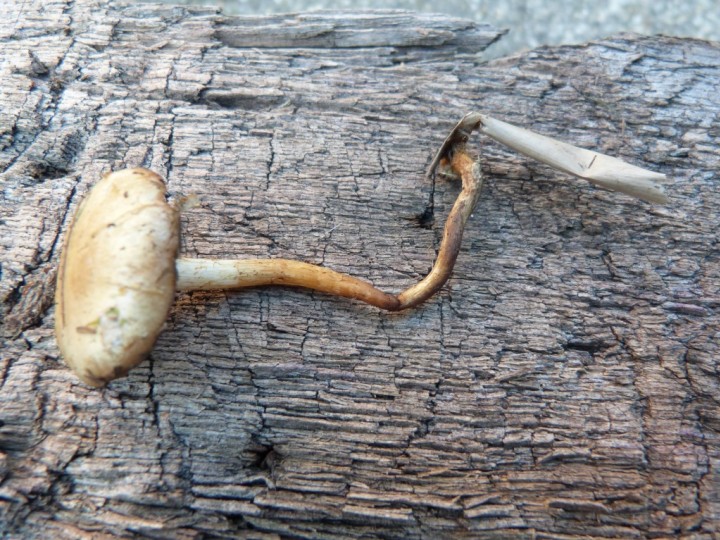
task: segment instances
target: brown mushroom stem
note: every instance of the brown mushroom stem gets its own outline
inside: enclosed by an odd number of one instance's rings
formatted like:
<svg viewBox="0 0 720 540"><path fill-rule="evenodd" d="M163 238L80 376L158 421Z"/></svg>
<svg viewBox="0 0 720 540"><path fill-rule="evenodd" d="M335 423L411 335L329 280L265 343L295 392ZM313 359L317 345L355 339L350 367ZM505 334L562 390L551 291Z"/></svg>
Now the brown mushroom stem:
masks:
<svg viewBox="0 0 720 540"><path fill-rule="evenodd" d="M437 258L431 271L423 280L397 295L388 294L378 289L368 282L322 267L298 261L284 259L246 260L219 260L180 258L176 262L177 278L177 288L181 290L209 290L270 285L297 286L339 296L355 299L389 311L398 311L419 305L437 292L444 284L451 274L460 249L464 227L477 201L482 183L479 167L462 149L452 152L450 163L453 170L462 180L462 189L448 217ZM434 166L428 174L434 174Z"/></svg>
<svg viewBox="0 0 720 540"><path fill-rule="evenodd" d="M367 282L339 272L315 265L294 260L278 259L219 260L211 259L179 258L176 262L178 277L177 286L178 290L212 290L274 285L301 287L311 289L333 295L357 299L377 307L393 311L399 309L399 301L395 296L382 292Z"/></svg>

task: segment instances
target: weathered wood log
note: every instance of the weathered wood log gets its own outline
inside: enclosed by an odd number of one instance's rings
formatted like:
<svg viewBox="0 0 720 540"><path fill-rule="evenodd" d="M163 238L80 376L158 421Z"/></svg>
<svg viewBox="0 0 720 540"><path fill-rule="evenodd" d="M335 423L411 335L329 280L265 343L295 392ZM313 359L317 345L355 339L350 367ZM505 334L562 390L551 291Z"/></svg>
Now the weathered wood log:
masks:
<svg viewBox="0 0 720 540"><path fill-rule="evenodd" d="M546 48L484 64L479 53L502 34L493 28L451 18L393 13L303 15L254 19L225 17L213 10L142 5L117 8L103 1L16 2L0 23L0 171L0 313L2 324L0 371L0 530L3 536L28 538L129 537L540 537L710 537L720 529L719 285L720 45L686 39L621 36L576 47ZM61 241L77 203L104 171L145 165L166 177L172 199L195 194L201 203L184 214L182 252L190 257L294 257L360 276L395 292L422 276L432 264L443 220L459 188L446 180L423 181L423 172L448 131L464 113L475 110L654 169L674 178L670 207L656 207L574 181L484 139L472 140L487 178L453 278L440 295L415 310L397 315L320 294L281 288L180 295L150 359L103 391L80 384L59 358L52 330L54 281Z"/></svg>

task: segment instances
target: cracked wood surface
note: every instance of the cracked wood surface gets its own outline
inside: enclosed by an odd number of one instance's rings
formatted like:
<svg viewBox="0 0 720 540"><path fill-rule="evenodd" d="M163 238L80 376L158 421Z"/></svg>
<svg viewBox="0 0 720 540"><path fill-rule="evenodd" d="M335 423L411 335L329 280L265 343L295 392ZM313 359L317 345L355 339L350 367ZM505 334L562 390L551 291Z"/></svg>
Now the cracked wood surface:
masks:
<svg viewBox="0 0 720 540"><path fill-rule="evenodd" d="M490 27L442 17L396 14L274 16L260 19L222 17L215 10L145 5L114 7L102 1L15 2L0 23L0 318L0 535L28 538L368 537L712 537L720 528L720 407L718 401L718 209L720 45L690 40L622 36L577 47L546 48L484 64L479 53L502 33ZM576 182L480 138L471 140L486 174L484 192L467 231L455 274L439 296L409 313L388 314L360 304L302 291L277 289L180 294L150 360L102 392L81 385L59 358L52 333L54 281L60 243L77 203L103 171L143 165L167 177L171 199L194 194L201 203L184 214L182 252L192 257L296 257L368 279L395 292L423 276L432 264L443 221L459 189L449 181L424 182L422 173L449 129L472 109L627 160L671 176L671 207L655 207Z"/></svg>

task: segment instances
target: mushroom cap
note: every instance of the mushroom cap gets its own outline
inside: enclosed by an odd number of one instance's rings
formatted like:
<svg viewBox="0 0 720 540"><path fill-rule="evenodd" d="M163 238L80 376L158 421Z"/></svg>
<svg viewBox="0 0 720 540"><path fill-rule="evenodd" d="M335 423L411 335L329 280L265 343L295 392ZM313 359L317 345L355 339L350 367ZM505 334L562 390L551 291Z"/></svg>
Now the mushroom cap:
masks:
<svg viewBox="0 0 720 540"><path fill-rule="evenodd" d="M159 175L144 169L136 168L123 170L106 175L95 185L77 210L70 227L61 257L56 290L56 335L59 348L66 362L85 383L99 387L125 374L144 359L152 348L161 330L174 297L176 278L175 260L179 245L179 213L165 201L165 183Z"/></svg>

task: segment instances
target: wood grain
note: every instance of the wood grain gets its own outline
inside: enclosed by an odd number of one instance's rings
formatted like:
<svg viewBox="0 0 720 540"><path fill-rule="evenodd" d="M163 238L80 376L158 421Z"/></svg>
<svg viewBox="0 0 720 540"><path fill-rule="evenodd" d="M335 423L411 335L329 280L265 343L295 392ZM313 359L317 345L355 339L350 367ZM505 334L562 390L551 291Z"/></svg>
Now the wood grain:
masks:
<svg viewBox="0 0 720 540"><path fill-rule="evenodd" d="M481 54L502 32L466 21L404 13L326 14L231 19L211 9L147 5L119 6L99 0L12 3L0 24L0 318L0 532L11 538L228 538L425 538L712 537L720 528L720 409L718 401L719 211L720 47L717 43L660 37L619 36L575 47L544 48L485 64ZM397 292L424 275L432 264L445 217L459 190L451 180L423 181L423 172L454 122L474 110L665 173L673 179L670 207L656 207L574 181L479 137L471 141L485 172L485 185L451 281L437 297L409 313L389 314L346 300L281 288L225 293L181 293L150 359L102 392L81 385L60 360L52 332L54 281L61 242L77 203L104 171L131 166L146 166L166 177L172 200L195 194L201 205L184 213L182 253L202 257L286 257L322 264Z"/></svg>

